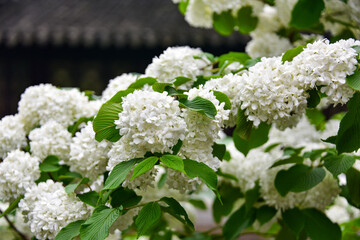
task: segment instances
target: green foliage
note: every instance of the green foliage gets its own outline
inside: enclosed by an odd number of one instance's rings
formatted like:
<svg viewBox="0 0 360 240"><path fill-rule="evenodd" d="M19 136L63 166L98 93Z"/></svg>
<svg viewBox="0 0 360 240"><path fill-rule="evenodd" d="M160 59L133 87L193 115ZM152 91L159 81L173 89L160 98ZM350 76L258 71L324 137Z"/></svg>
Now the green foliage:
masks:
<svg viewBox="0 0 360 240"><path fill-rule="evenodd" d="M83 202L93 207L96 207L98 199L99 199L99 195L98 193L94 191L90 191L82 194L77 194L77 197Z"/></svg>
<svg viewBox="0 0 360 240"><path fill-rule="evenodd" d="M250 130L246 129L244 134L249 134L249 136L246 140L238 135L238 125L236 128L233 134L233 140L236 148L246 156L251 149L256 148L264 144L268 141L268 135L271 127L272 126L265 123L261 123L256 129L255 127ZM247 123L246 124L246 126L250 126Z"/></svg>
<svg viewBox="0 0 360 240"><path fill-rule="evenodd" d="M182 77L180 76L181 77L176 77L174 83L173 81L173 85L177 87L182 85L190 81L192 81L192 79L186 77Z"/></svg>
<svg viewBox="0 0 360 240"><path fill-rule="evenodd" d="M92 215L87 219L85 223L83 223L80 229L80 236L82 240L101 240L106 238L109 234L109 230L112 225L122 213L122 208L109 208L105 206L98 206L94 211Z"/></svg>
<svg viewBox="0 0 360 240"><path fill-rule="evenodd" d="M185 15L187 7L189 3L189 0L185 0L187 1L181 1L178 6L178 8L181 14L184 15Z"/></svg>
<svg viewBox="0 0 360 240"><path fill-rule="evenodd" d="M282 212L282 217L284 222L293 233L295 236L299 236L305 225L305 217L302 213L298 208L292 208Z"/></svg>
<svg viewBox="0 0 360 240"><path fill-rule="evenodd" d="M152 89L157 92L160 92L161 93L165 91L166 87L168 87L172 85L171 83L156 82L156 84L155 82L152 86Z"/></svg>
<svg viewBox="0 0 360 240"><path fill-rule="evenodd" d="M237 115L236 126L234 133L235 135L235 132L237 136L244 140L249 140L253 125L253 123L247 119L247 117L245 114L245 109L241 109L241 107L239 107Z"/></svg>
<svg viewBox="0 0 360 240"><path fill-rule="evenodd" d="M166 166L170 168L178 171L183 172L185 173L184 166L184 164L183 159L175 155L162 155L164 156L160 157L160 161Z"/></svg>
<svg viewBox="0 0 360 240"><path fill-rule="evenodd" d="M347 172L346 174L347 186L348 194L348 198L349 202L350 202L357 207L360 207L360 187L359 189L360 183L360 172L354 168L350 168Z"/></svg>
<svg viewBox="0 0 360 240"><path fill-rule="evenodd" d="M347 77L346 80L348 85L355 90L358 91L360 90L360 73L359 69L356 69L356 70L352 75Z"/></svg>
<svg viewBox="0 0 360 240"><path fill-rule="evenodd" d="M258 19L257 17L252 15L253 9L251 6L244 6L237 12L236 23L236 25L240 33L244 34L248 34L254 30L256 29L258 23Z"/></svg>
<svg viewBox="0 0 360 240"><path fill-rule="evenodd" d="M136 164L139 159L133 159L128 161L122 162L116 165L108 177L105 182L104 189L102 190L114 189L118 188L123 182L133 166Z"/></svg>
<svg viewBox="0 0 360 240"><path fill-rule="evenodd" d="M296 57L298 55L304 50L305 46L300 46L302 45L298 46L294 48L288 50L283 54L282 58L282 62L285 63L287 61L291 62L295 56Z"/></svg>
<svg viewBox="0 0 360 240"><path fill-rule="evenodd" d="M191 178L199 177L211 190L216 191L217 191L217 176L215 172L209 167L206 164L192 160L188 159L183 159L184 165L184 169L186 174Z"/></svg>
<svg viewBox="0 0 360 240"><path fill-rule="evenodd" d="M340 240L341 238L341 230L338 224L332 223L330 219L328 219L326 215L318 210L316 209L303 209L302 212L305 217L305 229L309 237L313 240Z"/></svg>
<svg viewBox="0 0 360 240"><path fill-rule="evenodd" d="M40 171L45 172L55 172L60 170L61 168L61 166L59 164L59 158L57 156L51 155L47 157L46 157L43 162L39 164Z"/></svg>
<svg viewBox="0 0 360 240"><path fill-rule="evenodd" d="M54 240L70 240L79 235L81 226L85 221L86 220L80 220L73 222L68 224L68 225L61 229L59 233L56 236Z"/></svg>
<svg viewBox="0 0 360 240"><path fill-rule="evenodd" d="M77 188L78 187L82 184L86 184L90 182L90 179L85 177L86 178L82 178L79 182L71 184L68 184L65 188L66 193L70 194L70 193L74 192Z"/></svg>
<svg viewBox="0 0 360 240"><path fill-rule="evenodd" d="M185 210L180 204L178 201L173 198L165 197L164 197L159 200L169 205L167 206L169 207L161 207L162 210L168 213L173 216L181 222L187 226L193 231L194 230L194 226L192 222L189 218Z"/></svg>
<svg viewBox="0 0 360 240"><path fill-rule="evenodd" d="M246 212L249 212L260 196L260 187L258 182L257 181L255 187L246 191L245 196L245 204Z"/></svg>
<svg viewBox="0 0 360 240"><path fill-rule="evenodd" d="M72 137L74 137L76 133L79 129L80 124L85 123L89 122L87 121L92 121L93 119L93 117L83 117L79 118L76 122L76 123L71 126L68 127L68 131L72 134Z"/></svg>
<svg viewBox="0 0 360 240"><path fill-rule="evenodd" d="M190 199L187 201L195 207L202 210L206 210L207 208L205 203L203 203L205 202L199 199Z"/></svg>
<svg viewBox="0 0 360 240"><path fill-rule="evenodd" d="M292 11L291 16L290 25L296 28L301 29L309 29L313 27L318 24L321 14L325 7L324 1L322 0L299 0L294 7Z"/></svg>
<svg viewBox="0 0 360 240"><path fill-rule="evenodd" d="M309 97L307 99L307 107L310 108L314 108L319 104L321 100L321 96L319 91L316 89L312 89L306 92L310 93L309 94Z"/></svg>
<svg viewBox="0 0 360 240"><path fill-rule="evenodd" d="M152 169L155 164L157 163L158 159L158 157L154 156L147 158L138 163L135 167L133 171L133 174L130 180L132 180L137 177Z"/></svg>
<svg viewBox="0 0 360 240"><path fill-rule="evenodd" d="M329 156L324 159L324 166L332 173L334 177L337 177L339 174L344 173L352 167L355 162L356 159L352 156L346 155L340 155L336 156Z"/></svg>
<svg viewBox="0 0 360 240"><path fill-rule="evenodd" d="M231 108L231 103L227 95L221 92L213 90L214 91L212 91L217 100L221 103L224 103L224 109L226 110L230 110Z"/></svg>
<svg viewBox="0 0 360 240"><path fill-rule="evenodd" d="M243 206L232 214L229 218L225 224L223 229L223 233L225 240L231 240L236 239L239 234L240 234L242 230L252 225L252 224L255 220L256 216L256 212L253 208L246 212L246 208L244 204Z"/></svg>
<svg viewBox="0 0 360 240"><path fill-rule="evenodd" d="M212 102L208 100L198 96L191 100L185 99L184 98L179 100L181 108L182 107L184 107L189 109L200 113L203 114L211 119L214 119L217 112L216 108Z"/></svg>
<svg viewBox="0 0 360 240"><path fill-rule="evenodd" d="M278 172L275 181L275 186L281 196L285 196L289 192L300 192L308 190L320 183L322 181L326 174L325 170L322 168L314 168L301 164L297 164L287 170L282 170Z"/></svg>
<svg viewBox="0 0 360 240"><path fill-rule="evenodd" d="M151 85L152 85L157 82L155 78L151 77L146 77L144 78L140 78L138 79L127 88L130 89L139 89L143 88L146 84Z"/></svg>
<svg viewBox="0 0 360 240"><path fill-rule="evenodd" d="M269 221L276 215L277 211L275 208L265 205L256 210L256 218L259 222L262 225L268 222Z"/></svg>
<svg viewBox="0 0 360 240"><path fill-rule="evenodd" d="M142 198L142 197L137 195L133 190L126 188L120 188L115 191L111 193L111 205L114 209L115 208L122 206L124 208L128 208L134 206L140 202Z"/></svg>
<svg viewBox="0 0 360 240"><path fill-rule="evenodd" d="M307 109L306 110L306 115L310 123L315 126L315 127L318 131L320 130L324 130L325 128L326 122L326 118L324 114L319 110L314 108L309 108Z"/></svg>
<svg viewBox="0 0 360 240"><path fill-rule="evenodd" d="M137 235L138 237L145 234L145 233L159 221L161 216L161 210L160 205L156 202L149 202L141 209L135 221L135 222L137 229Z"/></svg>
<svg viewBox="0 0 360 240"><path fill-rule="evenodd" d="M221 14L215 13L213 15L213 26L216 31L222 35L227 36L233 33L235 25L235 20L232 15L231 10L224 12L219 13Z"/></svg>
<svg viewBox="0 0 360 240"><path fill-rule="evenodd" d="M234 62L238 62L242 64L245 64L247 60L250 60L251 58L248 54L241 52L231 52L224 54L218 57L219 65L220 69L225 63L226 60L228 64L230 64Z"/></svg>
<svg viewBox="0 0 360 240"><path fill-rule="evenodd" d="M302 157L295 155L297 156L290 156L284 159L279 160L274 163L271 167L271 168L276 167L281 165L290 164L294 164L294 163L298 164L303 163L303 159L304 160Z"/></svg>
<svg viewBox="0 0 360 240"><path fill-rule="evenodd" d="M1 218L6 215L10 213L15 209L17 208L19 203L21 200L22 199L24 198L24 195L21 195L13 201L9 206L0 216L0 218Z"/></svg>
<svg viewBox="0 0 360 240"><path fill-rule="evenodd" d="M223 160L224 157L226 152L226 146L227 145L223 144L214 143L212 147L213 150L212 153L213 156L218 158L219 160Z"/></svg>
<svg viewBox="0 0 360 240"><path fill-rule="evenodd" d="M351 221L344 223L341 224L342 234L342 239L345 240L359 240L360 238L359 234L358 233L360 229L360 218L358 218Z"/></svg>
<svg viewBox="0 0 360 240"><path fill-rule="evenodd" d="M360 130L359 132L360 126L360 93L356 92L350 100L347 105L349 110L346 114L341 121L336 140L336 149L338 150L339 154L345 152L352 152L358 150L360 147Z"/></svg>

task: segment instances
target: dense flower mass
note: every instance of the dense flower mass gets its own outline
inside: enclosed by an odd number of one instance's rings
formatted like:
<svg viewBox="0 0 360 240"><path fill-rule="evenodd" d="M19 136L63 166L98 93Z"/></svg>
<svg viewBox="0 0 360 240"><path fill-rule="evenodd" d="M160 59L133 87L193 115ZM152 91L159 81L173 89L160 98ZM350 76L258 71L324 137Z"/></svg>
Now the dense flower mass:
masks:
<svg viewBox="0 0 360 240"><path fill-rule="evenodd" d="M157 152L171 152L171 148L180 140L183 140L185 136L184 134L186 127L184 120L180 116L179 102L174 100L171 96L167 96L166 92L162 93L145 91L135 91L134 93L130 94L123 98L123 111L119 113L119 120L115 121L116 126L119 130L122 136L129 139L129 144L137 148L142 148L146 151Z"/></svg>
<svg viewBox="0 0 360 240"><path fill-rule="evenodd" d="M137 80L138 76L137 76L133 74L123 74L119 76L118 76L115 78L110 80L109 83L106 88L103 92L102 94L102 98L105 102L106 101L112 98L118 91L122 90L126 90L129 86L129 85Z"/></svg>
<svg viewBox="0 0 360 240"><path fill-rule="evenodd" d="M39 166L40 161L37 157L33 157L28 153L23 152L19 150L16 150L9 153L2 163L0 163L0 200L6 201L10 201L15 199L26 192L29 188L35 185L35 181L40 177L40 173Z"/></svg>
<svg viewBox="0 0 360 240"><path fill-rule="evenodd" d="M26 137L26 133L24 127L24 126L20 120L19 115L8 115L10 116L6 116L0 120L0 158L5 158L8 152L25 147L27 143Z"/></svg>
<svg viewBox="0 0 360 240"><path fill-rule="evenodd" d="M61 183L55 182L48 180L46 182L42 182L34 186L27 191L24 198L19 203L20 210L25 216L27 223L30 227L31 231L36 237L38 239L42 240L49 239L53 239L60 230L68 224L77 220L86 219L90 213L90 209L83 203L77 199L75 195L72 194L68 195Z"/></svg>
<svg viewBox="0 0 360 240"><path fill-rule="evenodd" d="M150 76L156 78L160 82L170 82L177 77L181 76L186 77L192 79L196 79L196 76L203 75L209 75L211 67L210 61L204 56L202 51L197 48L191 48L187 46L182 47L170 47L163 52L159 57L155 57L150 65L146 68L145 73L146 76ZM190 88L193 82L189 80L184 86Z"/></svg>

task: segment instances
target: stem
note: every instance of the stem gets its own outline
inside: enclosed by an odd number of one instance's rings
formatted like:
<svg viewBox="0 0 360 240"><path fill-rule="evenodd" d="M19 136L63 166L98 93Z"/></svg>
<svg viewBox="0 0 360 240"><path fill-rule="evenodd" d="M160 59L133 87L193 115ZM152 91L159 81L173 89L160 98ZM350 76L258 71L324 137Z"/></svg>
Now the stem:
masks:
<svg viewBox="0 0 360 240"><path fill-rule="evenodd" d="M22 239L27 240L28 240L28 238L16 228L14 224L8 219L7 215L5 215L3 216L9 225ZM3 213L1 209L0 212L1 215Z"/></svg>
<svg viewBox="0 0 360 240"><path fill-rule="evenodd" d="M331 16L326 16L326 19L330 21L330 22L337 23L341 24L348 27L358 29L359 27L350 23L337 19Z"/></svg>
<svg viewBox="0 0 360 240"><path fill-rule="evenodd" d="M48 176L55 182L55 180L50 172L47 172Z"/></svg>

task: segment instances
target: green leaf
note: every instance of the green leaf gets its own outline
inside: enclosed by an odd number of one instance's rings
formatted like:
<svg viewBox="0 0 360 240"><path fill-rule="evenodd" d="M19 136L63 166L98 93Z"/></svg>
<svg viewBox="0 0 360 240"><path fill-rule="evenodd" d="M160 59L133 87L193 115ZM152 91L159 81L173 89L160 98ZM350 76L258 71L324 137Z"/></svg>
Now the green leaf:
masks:
<svg viewBox="0 0 360 240"><path fill-rule="evenodd" d="M213 26L216 31L222 35L227 36L233 33L235 25L235 20L232 15L231 10L227 11L226 11L219 13L221 14L215 13L213 15Z"/></svg>
<svg viewBox="0 0 360 240"><path fill-rule="evenodd" d="M233 140L236 148L246 156L251 149L256 148L264 144L268 141L268 135L271 127L272 126L265 123L260 123L260 124L256 129L255 127L250 130L250 134L246 141L246 139L240 137L237 133L236 128L233 134Z"/></svg>
<svg viewBox="0 0 360 240"><path fill-rule="evenodd" d="M357 70L351 75L346 77L347 83L348 85L355 90L358 91L360 90L360 73L359 69L355 69Z"/></svg>
<svg viewBox="0 0 360 240"><path fill-rule="evenodd" d="M40 171L45 172L55 172L60 170L61 168L61 166L59 164L59 158L57 156L51 155L47 157L46 157L43 162L39 164Z"/></svg>
<svg viewBox="0 0 360 240"><path fill-rule="evenodd" d="M252 15L253 9L251 6L244 6L237 12L236 25L237 26L240 33L244 34L248 34L254 30L256 29L258 23L258 19L257 17Z"/></svg>
<svg viewBox="0 0 360 240"><path fill-rule="evenodd" d="M123 99L123 97L127 96L129 94L134 92L136 90L133 88L129 88L125 90L121 90L116 93L111 99L106 102L107 103L122 103Z"/></svg>
<svg viewBox="0 0 360 240"><path fill-rule="evenodd" d="M341 238L341 230L338 224L332 223L330 219L323 213L318 210L314 209L303 209L302 212L304 214L305 218L305 229L309 237L313 240L340 240Z"/></svg>
<svg viewBox="0 0 360 240"><path fill-rule="evenodd" d="M246 191L245 196L245 204L246 212L250 211L260 196L260 187L257 181L255 187Z"/></svg>
<svg viewBox="0 0 360 240"><path fill-rule="evenodd" d="M152 169L155 164L157 163L158 159L158 157L154 156L147 158L138 163L135 167L133 171L133 174L130 180L132 180L137 177Z"/></svg>
<svg viewBox="0 0 360 240"><path fill-rule="evenodd" d="M13 201L9 206L0 216L0 218L1 218L6 215L10 213L15 209L18 207L18 202L19 204L20 200L24 198L24 195L21 195Z"/></svg>
<svg viewBox="0 0 360 240"><path fill-rule="evenodd" d="M245 109L242 110L241 107L239 107L237 115L236 126L234 133L235 132L237 136L244 140L249 140L253 125L253 123L247 119L247 117L245 114Z"/></svg>
<svg viewBox="0 0 360 240"><path fill-rule="evenodd" d="M141 209L135 221L135 222L137 229L137 237L138 237L145 234L150 228L156 224L159 220L161 216L161 210L160 205L156 202L149 202Z"/></svg>
<svg viewBox="0 0 360 240"><path fill-rule="evenodd" d="M121 137L119 133L119 129L116 129L115 120L118 120L119 118L118 114L122 111L122 107L120 103L108 102L107 102L102 105L93 122L93 129L95 133L95 139L99 142L100 142L104 139L114 142L118 141ZM113 98L117 97L115 95Z"/></svg>
<svg viewBox="0 0 360 240"><path fill-rule="evenodd" d="M247 212L245 207L243 204L243 206L232 214L229 218L225 224L223 229L223 233L225 240L232 240L238 237L242 230L252 225L252 224L255 220L256 214L255 210L253 209Z"/></svg>
<svg viewBox="0 0 360 240"><path fill-rule="evenodd" d="M300 164L297 164L287 170L282 170L278 172L275 181L275 186L281 196L285 196L289 192L300 192L308 190L320 183L322 181L326 174L325 170L322 168L312 168L308 166Z"/></svg>
<svg viewBox="0 0 360 240"><path fill-rule="evenodd" d="M246 61L251 59L251 58L248 54L241 52L231 52L224 54L220 56L219 55L218 61L219 59L219 65L220 69L224 64L226 60L229 64L234 62L238 62L242 64L245 64Z"/></svg>
<svg viewBox="0 0 360 240"><path fill-rule="evenodd" d="M182 158L175 155L162 155L164 156L160 157L160 161L166 166L172 169L185 173L184 169L184 165L183 160Z"/></svg>
<svg viewBox="0 0 360 240"><path fill-rule="evenodd" d="M248 69L253 66L255 65L259 62L261 62L261 58L260 57L256 57L258 58L249 59L245 62L244 66L247 70Z"/></svg>
<svg viewBox="0 0 360 240"><path fill-rule="evenodd" d="M87 240L104 239L108 236L109 232L109 230L112 225L122 213L122 209L120 208L112 208L112 209L105 206L100 206L95 209L92 215L87 219L85 223L83 223L80 229L80 236L82 240Z"/></svg>
<svg viewBox="0 0 360 240"><path fill-rule="evenodd" d="M72 222L67 225L68 226L63 227L60 231L56 236L54 240L70 240L79 235L81 226L85 221L86 220L77 220L79 221Z"/></svg>
<svg viewBox="0 0 360 240"><path fill-rule="evenodd" d="M299 156L290 156L290 157L276 161L270 168L276 167L281 165L297 163L298 164L303 163L303 158Z"/></svg>
<svg viewBox="0 0 360 240"><path fill-rule="evenodd" d="M306 115L309 121L312 125L314 125L317 130L324 130L325 128L326 122L326 118L324 114L319 110L314 108L307 108L306 111Z"/></svg>
<svg viewBox="0 0 360 240"><path fill-rule="evenodd" d="M360 187L359 189L360 183L360 172L354 168L353 167L349 169L346 174L347 185L348 193L348 197L349 197L351 202L358 207L360 206Z"/></svg>
<svg viewBox="0 0 360 240"><path fill-rule="evenodd" d="M230 174L229 174L222 172L219 168L216 172L217 175L222 177L227 178L227 179L237 181L235 182L239 181L236 177Z"/></svg>
<svg viewBox="0 0 360 240"><path fill-rule="evenodd" d="M194 230L194 226L190 219L189 218L185 210L180 204L178 201L173 198L165 197L164 197L160 199L160 200L168 205L168 209L166 209L166 213L167 212L188 226L193 230Z"/></svg>
<svg viewBox="0 0 360 240"><path fill-rule="evenodd" d="M184 165L184 169L186 174L191 178L199 177L211 190L216 190L217 188L217 176L215 172L209 167L206 164L192 160L188 159L183 159Z"/></svg>
<svg viewBox="0 0 360 240"><path fill-rule="evenodd" d="M226 110L230 110L231 108L231 103L227 95L221 92L213 90L214 91L212 91L217 100L221 103L224 103L224 109Z"/></svg>
<svg viewBox="0 0 360 240"><path fill-rule="evenodd" d="M336 144L336 140L337 136L332 136L330 137L326 138L328 139L320 139L324 142L331 143L332 144Z"/></svg>
<svg viewBox="0 0 360 240"><path fill-rule="evenodd" d="M128 208L134 206L140 202L142 198L142 197L137 195L133 190L126 188L119 188L111 194L111 206L115 208L122 206L124 208Z"/></svg>
<svg viewBox="0 0 360 240"><path fill-rule="evenodd" d="M183 142L183 141L179 139L176 145L173 146L171 150L172 150L172 154L174 155L178 154L182 146Z"/></svg>
<svg viewBox="0 0 360 240"><path fill-rule="evenodd" d="M167 171L165 171L160 177L159 181L158 182L157 187L160 189L165 185L167 176Z"/></svg>
<svg viewBox="0 0 360 240"><path fill-rule="evenodd" d="M128 87L128 89L132 88L133 89L139 89L143 88L146 84L151 85L152 85L157 82L155 78L151 77L146 77L144 78L140 78L138 79Z"/></svg>
<svg viewBox="0 0 360 240"><path fill-rule="evenodd" d="M274 217L277 212L277 210L275 208L265 205L256 210L256 218L260 223L262 225L269 221Z"/></svg>
<svg viewBox="0 0 360 240"><path fill-rule="evenodd" d="M172 85L171 83L165 83L163 82L159 83L161 82L157 82L152 85L152 89L157 92L161 92L160 93L164 92L165 88Z"/></svg>
<svg viewBox="0 0 360 240"><path fill-rule="evenodd" d="M204 202L204 201L197 199L189 199L188 202L193 205L193 206L202 210L206 210L207 208L205 203Z"/></svg>
<svg viewBox="0 0 360 240"><path fill-rule="evenodd" d="M177 87L190 81L192 81L192 79L185 77L183 77L179 76L181 77L176 77L174 82L173 83L175 87Z"/></svg>
<svg viewBox="0 0 360 240"><path fill-rule="evenodd" d="M324 166L332 173L334 177L337 177L339 174L344 173L352 167L356 160L353 156L345 155L341 155L337 156L330 156L325 158L324 161Z"/></svg>
<svg viewBox="0 0 360 240"><path fill-rule="evenodd" d="M295 56L296 57L299 54L304 50L305 46L300 46L302 45L298 46L294 48L288 50L283 54L282 58L282 62L285 63L286 61L291 62Z"/></svg>
<svg viewBox="0 0 360 240"><path fill-rule="evenodd" d="M224 157L226 152L226 145L224 144L219 144L215 142L212 146L212 154L213 156L218 158L219 160L223 160Z"/></svg>
<svg viewBox="0 0 360 240"><path fill-rule="evenodd" d="M319 91L315 89L312 89L306 92L310 93L309 94L309 98L307 98L307 107L310 108L315 108L320 102L321 101L321 97Z"/></svg>
<svg viewBox="0 0 360 240"><path fill-rule="evenodd" d="M305 217L302 213L298 208L292 208L294 209L289 209L284 212L282 212L282 217L285 223L293 233L297 236L299 236L300 233L303 229L305 225Z"/></svg>
<svg viewBox="0 0 360 240"><path fill-rule="evenodd" d="M356 45L352 46L353 50L354 48L356 52L358 54L360 54L360 45Z"/></svg>
<svg viewBox="0 0 360 240"><path fill-rule="evenodd" d="M80 117L76 122L76 123L69 127L68 128L69 132L71 133L72 137L74 137L76 133L79 129L80 124L85 123L89 122L87 121L92 121L93 119L93 117Z"/></svg>
<svg viewBox="0 0 360 240"><path fill-rule="evenodd" d="M90 180L91 179L84 177L86 178L83 178L77 183L67 185L65 188L66 193L69 194L75 191L77 187L81 185L82 184L87 184Z"/></svg>
<svg viewBox="0 0 360 240"><path fill-rule="evenodd" d="M318 24L321 14L325 7L324 1L322 0L298 0L292 11L291 16L290 25L299 29L308 29Z"/></svg>
<svg viewBox="0 0 360 240"><path fill-rule="evenodd" d="M189 0L185 0L187 1L180 1L178 7L179 10L182 15L185 15L187 7L189 3Z"/></svg>
<svg viewBox="0 0 360 240"><path fill-rule="evenodd" d="M83 202L91 206L96 207L98 199L99 199L99 195L98 193L94 191L92 191L85 193L81 194L77 194L77 197Z"/></svg>
<svg viewBox="0 0 360 240"><path fill-rule="evenodd" d="M103 190L111 189L115 189L119 187L123 182L133 166L136 164L139 159L133 159L128 161L127 161L117 164L111 172L107 179L106 179L104 188Z"/></svg>
<svg viewBox="0 0 360 240"><path fill-rule="evenodd" d="M275 240L297 240L302 239L300 240L304 240L307 238L297 238L295 235L289 228L286 224L283 224L280 230L277 234Z"/></svg>
<svg viewBox="0 0 360 240"><path fill-rule="evenodd" d="M360 146L360 93L356 92L350 100L347 105L349 110L346 114L341 121L336 140L336 149L338 150L339 154L345 152L350 152L357 151Z"/></svg>
<svg viewBox="0 0 360 240"><path fill-rule="evenodd" d="M179 100L180 104L181 107L185 107L189 109L200 113L205 115L211 119L214 119L217 113L217 112L216 108L212 102L208 100L198 96L191 100L183 99L181 99Z"/></svg>

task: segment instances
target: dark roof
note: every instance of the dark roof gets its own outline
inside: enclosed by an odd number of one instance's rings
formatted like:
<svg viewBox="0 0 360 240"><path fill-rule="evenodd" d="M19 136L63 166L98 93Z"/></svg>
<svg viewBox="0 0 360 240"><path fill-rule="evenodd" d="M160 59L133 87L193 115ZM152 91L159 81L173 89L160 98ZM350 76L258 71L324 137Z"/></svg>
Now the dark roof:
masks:
<svg viewBox="0 0 360 240"><path fill-rule="evenodd" d="M48 44L61 45L65 44L90 46L97 44L104 46L116 46L121 47L128 46L135 47L146 46L150 47L188 44L193 45L204 45L217 46L221 45L234 46L241 44L249 38L236 33L229 37L220 36L214 30L194 28L188 25L172 0L0 0L0 43L10 46L21 44L26 45L34 44L44 45Z"/></svg>

